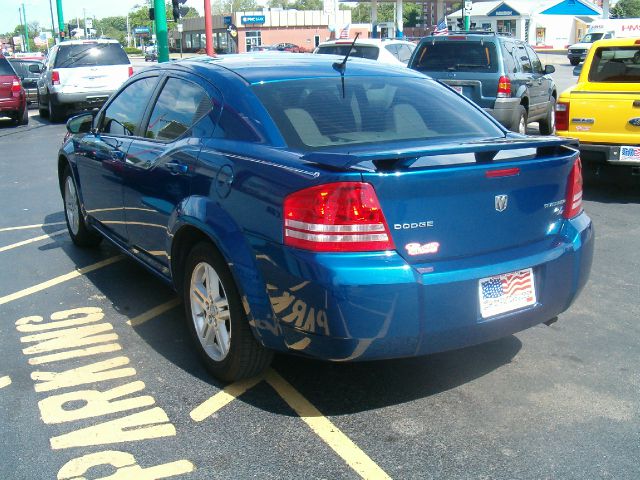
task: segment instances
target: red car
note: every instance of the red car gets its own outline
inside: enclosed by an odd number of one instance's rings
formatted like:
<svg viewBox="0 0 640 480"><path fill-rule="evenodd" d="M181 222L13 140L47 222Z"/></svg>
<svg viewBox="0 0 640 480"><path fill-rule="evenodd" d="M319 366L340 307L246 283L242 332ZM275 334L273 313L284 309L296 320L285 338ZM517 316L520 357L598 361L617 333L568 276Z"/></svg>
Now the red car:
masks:
<svg viewBox="0 0 640 480"><path fill-rule="evenodd" d="M7 59L0 55L0 116L10 116L16 125L26 125L29 119L28 114L26 94L19 77Z"/></svg>

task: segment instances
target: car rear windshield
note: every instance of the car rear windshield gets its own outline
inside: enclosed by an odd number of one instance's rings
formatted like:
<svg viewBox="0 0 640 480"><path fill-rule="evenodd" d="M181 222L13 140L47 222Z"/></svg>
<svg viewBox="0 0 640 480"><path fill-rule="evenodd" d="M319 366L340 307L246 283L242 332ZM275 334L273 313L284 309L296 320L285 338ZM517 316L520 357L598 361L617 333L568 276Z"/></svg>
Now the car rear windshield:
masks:
<svg viewBox="0 0 640 480"><path fill-rule="evenodd" d="M374 60L377 60L379 55L379 49L377 46L365 45L354 45L349 57L357 57ZM341 44L337 45L320 46L316 53L321 54L329 54L342 56L346 56L350 48L350 44Z"/></svg>
<svg viewBox="0 0 640 480"><path fill-rule="evenodd" d="M130 64L129 60L124 50L119 43L96 43L91 43L67 45L61 45L56 56L54 68L68 68L94 66L117 65Z"/></svg>
<svg viewBox="0 0 640 480"><path fill-rule="evenodd" d="M40 75L29 71L29 65L36 64L40 64L40 62L34 61L12 60L11 63L18 75L25 77L37 77Z"/></svg>
<svg viewBox="0 0 640 480"><path fill-rule="evenodd" d="M589 73L589 81L593 82L616 83L633 83L640 82L640 46L631 46L629 47L602 47L597 49L594 55Z"/></svg>
<svg viewBox="0 0 640 480"><path fill-rule="evenodd" d="M0 75L11 75L11 76L15 75L15 73L11 66L6 58L2 57L0 57Z"/></svg>
<svg viewBox="0 0 640 480"><path fill-rule="evenodd" d="M491 42L447 41L438 41L436 42L426 42L419 46L419 49L412 62L411 68L421 71L450 71L483 72L496 73L498 69L496 50L495 44Z"/></svg>
<svg viewBox="0 0 640 480"><path fill-rule="evenodd" d="M472 138L495 138L503 135L502 131L479 110L455 93L428 78L402 77L345 77L343 94L340 78L337 74L335 78L302 79L253 85L253 90L264 105L290 147L304 151L321 149L327 147L374 144L403 141L427 140L447 137L468 140Z"/></svg>

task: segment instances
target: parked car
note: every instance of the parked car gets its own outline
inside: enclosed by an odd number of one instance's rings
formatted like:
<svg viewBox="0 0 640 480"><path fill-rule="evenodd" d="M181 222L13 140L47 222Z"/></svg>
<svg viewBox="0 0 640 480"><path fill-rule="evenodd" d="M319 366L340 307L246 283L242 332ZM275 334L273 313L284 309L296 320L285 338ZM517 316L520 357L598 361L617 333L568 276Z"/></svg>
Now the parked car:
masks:
<svg viewBox="0 0 640 480"><path fill-rule="evenodd" d="M149 49L145 51L144 58L145 62L152 61L157 61L158 59L157 51L154 49Z"/></svg>
<svg viewBox="0 0 640 480"><path fill-rule="evenodd" d="M414 43L402 40L376 39L358 39L355 43L350 55L352 57L359 57L394 65L406 65L416 47ZM345 56L354 41L353 39L341 39L320 43L313 53L318 54L327 54Z"/></svg>
<svg viewBox="0 0 640 480"><path fill-rule="evenodd" d="M105 238L174 287L184 299L187 325L195 347L209 371L227 382L259 373L269 364L273 350L333 361L369 360L421 355L488 341L552 319L569 307L587 281L593 252L593 227L582 207L580 161L571 141L554 137L528 137L506 131L476 105L430 78L411 70L353 58L337 69L332 57L261 53L197 59L151 67L135 75L98 111L69 119L68 136L58 155L58 175L70 237L78 246L91 246Z"/></svg>
<svg viewBox="0 0 640 480"><path fill-rule="evenodd" d="M19 77L10 63L4 56L0 55L0 116L9 116L16 125L26 125L29 121L26 94Z"/></svg>
<svg viewBox="0 0 640 480"><path fill-rule="evenodd" d="M37 91L37 81L43 68L43 64L42 60L23 58L10 58L9 61L20 78L21 82L26 93L27 101L29 105L37 104L38 100Z"/></svg>
<svg viewBox="0 0 640 480"><path fill-rule="evenodd" d="M543 66L535 51L525 42L490 32L456 33L447 35L426 37L422 39L407 66L441 81L476 103L507 128L524 134L528 123L538 121L541 134L553 134L555 126L555 107L557 96L556 86L550 75L556 68L551 65Z"/></svg>
<svg viewBox="0 0 640 480"><path fill-rule="evenodd" d="M133 73L133 68L121 44L115 40L73 40L57 44L51 48L45 62L45 69L38 81L38 101L40 115L49 117L52 122L60 121L67 113L101 107L113 92L117 90Z"/></svg>
<svg viewBox="0 0 640 480"><path fill-rule="evenodd" d="M561 93L556 109L557 135L576 138L580 141L581 157L587 166L597 172L603 166L616 166L621 170L625 169L630 174L640 175L640 97L637 92L640 81L640 39L623 39L601 40L594 43L588 54L576 84Z"/></svg>

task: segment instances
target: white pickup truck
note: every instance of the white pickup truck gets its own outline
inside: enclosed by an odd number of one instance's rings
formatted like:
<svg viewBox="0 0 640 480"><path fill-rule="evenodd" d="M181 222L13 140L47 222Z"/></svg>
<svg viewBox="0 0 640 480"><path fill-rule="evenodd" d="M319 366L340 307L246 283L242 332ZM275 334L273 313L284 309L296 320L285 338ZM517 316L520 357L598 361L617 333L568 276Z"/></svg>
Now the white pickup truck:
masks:
<svg viewBox="0 0 640 480"><path fill-rule="evenodd" d="M623 19L603 19L594 21L590 26L586 34L579 43L569 46L568 51L568 57L571 65L577 65L586 58L587 53L593 42L600 40L617 38L640 37L640 18L627 18Z"/></svg>

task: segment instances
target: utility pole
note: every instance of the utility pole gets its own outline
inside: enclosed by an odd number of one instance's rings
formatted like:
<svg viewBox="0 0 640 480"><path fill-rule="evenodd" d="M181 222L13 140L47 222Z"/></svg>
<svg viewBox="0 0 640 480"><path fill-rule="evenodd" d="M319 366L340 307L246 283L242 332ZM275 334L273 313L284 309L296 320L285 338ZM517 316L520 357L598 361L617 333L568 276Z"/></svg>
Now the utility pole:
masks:
<svg viewBox="0 0 640 480"><path fill-rule="evenodd" d="M86 13L86 8L83 8L83 22L84 38L88 38L87 30Z"/></svg>
<svg viewBox="0 0 640 480"><path fill-rule="evenodd" d="M25 45L25 50L26 52L30 51L29 41L28 26L27 22L26 11L24 3L22 3L22 13L24 17L24 23L25 39L26 47Z"/></svg>
<svg viewBox="0 0 640 480"><path fill-rule="evenodd" d="M204 0L205 31L206 47L206 54L209 56L213 56L212 26L211 5L211 0Z"/></svg>
<svg viewBox="0 0 640 480"><path fill-rule="evenodd" d="M158 58L158 63L168 62L169 60L168 38L166 14L166 9L164 0L154 0L155 23L156 29L156 39Z"/></svg>
<svg viewBox="0 0 640 480"><path fill-rule="evenodd" d="M59 41L63 40L62 32L64 32L65 28L63 13L62 6L62 0L56 0L57 17L58 21L58 27Z"/></svg>
<svg viewBox="0 0 640 480"><path fill-rule="evenodd" d="M54 40L54 44L55 42L55 38L56 36L55 31L56 31L54 18L53 11L52 0L49 0L50 10L52 26L52 36ZM47 48L49 47L48 42L48 38L47 41Z"/></svg>

